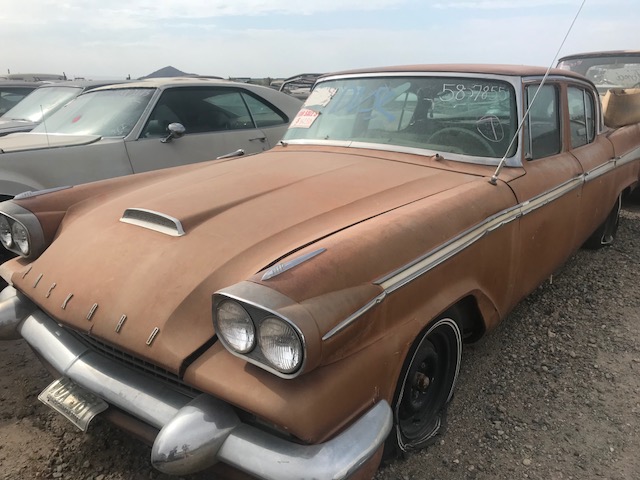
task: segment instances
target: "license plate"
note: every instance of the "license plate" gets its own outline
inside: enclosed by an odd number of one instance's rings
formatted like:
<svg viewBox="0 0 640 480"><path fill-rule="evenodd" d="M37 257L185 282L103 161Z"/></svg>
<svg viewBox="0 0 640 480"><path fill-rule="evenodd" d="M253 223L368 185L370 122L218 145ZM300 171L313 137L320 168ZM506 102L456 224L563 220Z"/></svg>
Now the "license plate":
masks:
<svg viewBox="0 0 640 480"><path fill-rule="evenodd" d="M62 377L52 383L39 394L38 399L51 408L64 416L85 433L90 422L95 416L108 408L108 404L101 398L78 385L68 378Z"/></svg>

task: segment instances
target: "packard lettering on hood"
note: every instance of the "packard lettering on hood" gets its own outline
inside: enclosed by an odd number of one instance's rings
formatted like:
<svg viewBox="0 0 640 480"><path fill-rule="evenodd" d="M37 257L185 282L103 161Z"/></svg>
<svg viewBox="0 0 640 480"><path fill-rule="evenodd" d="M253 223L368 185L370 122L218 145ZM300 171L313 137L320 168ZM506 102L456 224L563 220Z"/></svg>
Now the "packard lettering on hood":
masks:
<svg viewBox="0 0 640 480"><path fill-rule="evenodd" d="M323 76L278 147L262 154L151 172L19 198L0 204L0 241L20 257L1 265L0 273L10 284L0 302L0 338L23 337L62 378L43 393L47 403L82 428L90 428L91 417L124 411L130 429L144 425L153 448L151 462L164 473L185 475L223 463L263 479L372 477L385 447L389 455L424 447L438 433L458 375L463 344L480 338L583 244L596 249L610 244L615 236L621 195L637 184L640 168L639 124L606 128L595 85L578 74L553 69L543 85L544 69L534 67L433 65L372 69Z"/></svg>

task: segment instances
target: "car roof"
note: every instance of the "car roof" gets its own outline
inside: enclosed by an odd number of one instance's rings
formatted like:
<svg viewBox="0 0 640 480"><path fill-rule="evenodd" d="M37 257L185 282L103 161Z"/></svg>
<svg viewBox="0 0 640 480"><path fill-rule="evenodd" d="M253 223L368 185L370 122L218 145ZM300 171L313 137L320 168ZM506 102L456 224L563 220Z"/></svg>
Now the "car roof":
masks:
<svg viewBox="0 0 640 480"><path fill-rule="evenodd" d="M0 87L32 87L36 88L41 86L44 84L40 82L25 81L19 80L10 80L0 79Z"/></svg>
<svg viewBox="0 0 640 480"><path fill-rule="evenodd" d="M129 82L121 85L112 85L101 88L100 90L124 88L159 88L163 89L168 87L179 86L223 85L230 85L228 84L245 86L248 84L223 79L206 77L158 77Z"/></svg>
<svg viewBox="0 0 640 480"><path fill-rule="evenodd" d="M57 81L49 83L41 84L40 88L63 87L78 87L86 89L88 88L90 89L113 84L118 83L125 83L129 81L125 80L72 80L70 81Z"/></svg>
<svg viewBox="0 0 640 480"><path fill-rule="evenodd" d="M406 65L371 68L360 69L337 72L324 75L322 78L335 75L389 73L427 73L431 72L442 73L465 73L495 75L501 75L522 77L531 76L543 76L547 71L547 67L520 65L492 64L420 64L416 65ZM584 77L576 73L560 69L551 69L549 74L554 75L568 76L584 80Z"/></svg>
<svg viewBox="0 0 640 480"><path fill-rule="evenodd" d="M615 56L640 56L640 50L612 50L610 51L604 51L588 52L568 55L563 57L558 60L559 63L566 60L583 58Z"/></svg>

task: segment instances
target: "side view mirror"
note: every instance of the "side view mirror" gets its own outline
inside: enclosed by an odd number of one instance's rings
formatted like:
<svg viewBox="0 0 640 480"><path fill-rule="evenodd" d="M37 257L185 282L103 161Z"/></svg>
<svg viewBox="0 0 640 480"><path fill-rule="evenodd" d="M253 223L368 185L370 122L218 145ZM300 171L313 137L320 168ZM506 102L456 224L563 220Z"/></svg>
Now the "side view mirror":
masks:
<svg viewBox="0 0 640 480"><path fill-rule="evenodd" d="M171 142L175 138L180 138L185 134L186 130L184 126L180 123L170 123L167 128L169 134L165 137L161 139L161 143L167 143Z"/></svg>

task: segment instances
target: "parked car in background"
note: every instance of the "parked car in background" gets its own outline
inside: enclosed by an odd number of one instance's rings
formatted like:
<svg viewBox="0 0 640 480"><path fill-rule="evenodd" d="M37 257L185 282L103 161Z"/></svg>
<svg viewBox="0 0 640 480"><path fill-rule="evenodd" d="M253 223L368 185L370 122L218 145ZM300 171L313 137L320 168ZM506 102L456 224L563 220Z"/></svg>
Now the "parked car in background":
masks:
<svg viewBox="0 0 640 480"><path fill-rule="evenodd" d="M18 80L38 82L51 81L64 81L68 80L66 74L29 73L14 73L0 76L0 78L11 80Z"/></svg>
<svg viewBox="0 0 640 480"><path fill-rule="evenodd" d="M640 88L640 50L627 50L625 51L613 51L591 52L570 55L560 58L558 62L558 68L570 70L582 74L591 80L597 87L602 96L611 88Z"/></svg>
<svg viewBox="0 0 640 480"><path fill-rule="evenodd" d="M613 242L622 194L637 182L640 165L640 123L609 130L604 126L597 88L581 75L554 68L542 84L546 68L478 65L429 65L358 70L321 77L279 145L262 154L141 174L17 198L0 204L0 241L21 257L2 264L0 273L11 285L0 296L0 338L23 337L57 378L38 398L85 430L94 415L103 415L153 442L151 462L164 473L183 476L222 462L262 479L372 477L385 445L389 454L423 448L438 434L458 376L464 342L473 342L498 325L517 303L546 279L584 243L598 249ZM137 124L137 139L157 115ZM242 118L237 110L225 124ZM127 91L123 85L102 91ZM581 109L571 99L582 97Z"/></svg>
<svg viewBox="0 0 640 480"><path fill-rule="evenodd" d="M159 78L98 88L82 94L30 132L0 137L0 196L11 197L27 190L38 190L80 183L213 159L228 154L237 155L257 153L271 148L279 141L302 104L300 100L266 87L205 78Z"/></svg>
<svg viewBox="0 0 640 480"><path fill-rule="evenodd" d="M278 90L293 96L302 100L306 99L309 95L312 88L315 82L322 74L316 73L303 73L283 80L271 82L271 86L274 88L278 88Z"/></svg>
<svg viewBox="0 0 640 480"><path fill-rule="evenodd" d="M0 116L0 137L12 133L30 131L61 108L71 100L85 91L111 84L118 81L82 81L68 81L44 84L30 93L18 104Z"/></svg>
<svg viewBox="0 0 640 480"><path fill-rule="evenodd" d="M42 84L36 82L16 81L4 80L0 80L0 115L2 115L12 108L31 92Z"/></svg>

